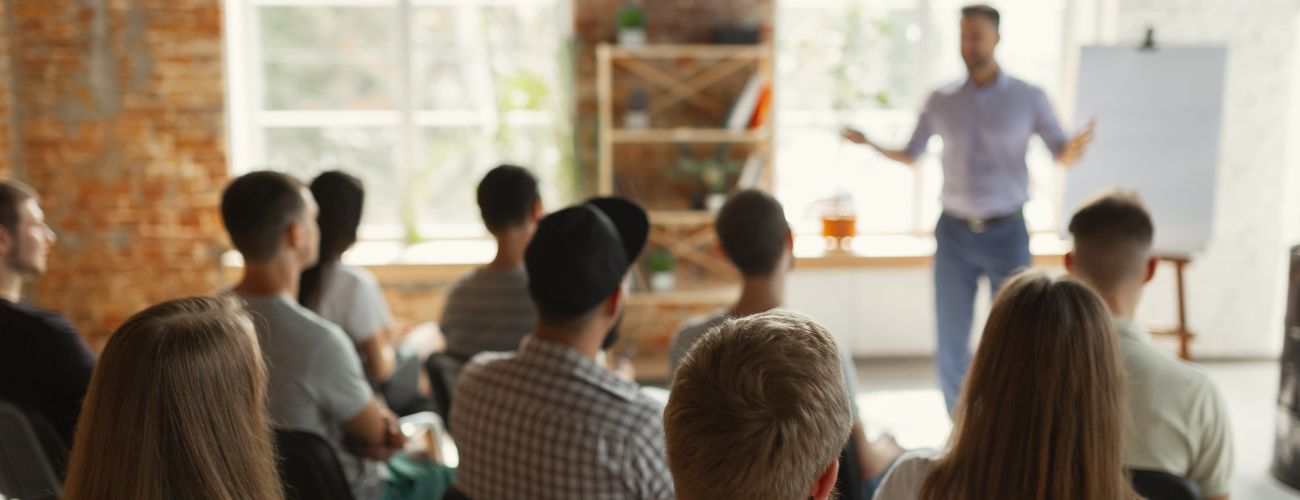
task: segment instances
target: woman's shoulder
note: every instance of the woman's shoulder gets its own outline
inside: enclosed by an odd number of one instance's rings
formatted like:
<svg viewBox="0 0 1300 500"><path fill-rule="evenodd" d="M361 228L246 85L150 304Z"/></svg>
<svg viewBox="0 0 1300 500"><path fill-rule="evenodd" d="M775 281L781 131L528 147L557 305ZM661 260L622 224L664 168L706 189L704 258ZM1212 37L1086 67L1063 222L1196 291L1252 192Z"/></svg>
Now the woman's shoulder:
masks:
<svg viewBox="0 0 1300 500"><path fill-rule="evenodd" d="M884 478L874 498L878 500L912 500L917 498L925 481L929 476L940 455L937 451L928 449L909 451L900 456Z"/></svg>

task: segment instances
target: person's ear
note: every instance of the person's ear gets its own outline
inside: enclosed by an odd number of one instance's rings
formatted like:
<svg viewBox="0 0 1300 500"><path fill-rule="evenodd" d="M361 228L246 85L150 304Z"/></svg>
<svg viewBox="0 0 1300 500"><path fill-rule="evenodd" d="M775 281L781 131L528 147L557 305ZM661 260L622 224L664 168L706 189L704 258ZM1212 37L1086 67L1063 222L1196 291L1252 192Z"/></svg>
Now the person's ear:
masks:
<svg viewBox="0 0 1300 500"><path fill-rule="evenodd" d="M7 257L12 251L12 249L15 244L15 239L7 229L0 227L0 258Z"/></svg>
<svg viewBox="0 0 1300 500"><path fill-rule="evenodd" d="M1000 31L995 31L995 34L993 40L993 44L995 48L1000 42Z"/></svg>
<svg viewBox="0 0 1300 500"><path fill-rule="evenodd" d="M1159 258L1152 256L1154 257L1148 257L1145 267L1144 278L1142 283L1145 284L1150 283L1154 278L1159 265Z"/></svg>
<svg viewBox="0 0 1300 500"><path fill-rule="evenodd" d="M606 301L604 305L606 315L610 317L617 317L623 308L627 290L626 280L623 285L620 285Z"/></svg>
<svg viewBox="0 0 1300 500"><path fill-rule="evenodd" d="M306 228L301 220L293 220L285 231L284 241L286 249L296 251L301 248L306 239Z"/></svg>
<svg viewBox="0 0 1300 500"><path fill-rule="evenodd" d="M531 217L534 223L539 222L544 215L544 210L542 201L540 197L535 199L533 204Z"/></svg>
<svg viewBox="0 0 1300 500"><path fill-rule="evenodd" d="M825 500L830 498L834 489L840 465L840 461L837 457L821 474L810 487L809 494L810 497L817 500Z"/></svg>
<svg viewBox="0 0 1300 500"><path fill-rule="evenodd" d="M1064 255L1064 264L1066 271L1072 275L1075 274L1075 253L1072 251L1069 252Z"/></svg>

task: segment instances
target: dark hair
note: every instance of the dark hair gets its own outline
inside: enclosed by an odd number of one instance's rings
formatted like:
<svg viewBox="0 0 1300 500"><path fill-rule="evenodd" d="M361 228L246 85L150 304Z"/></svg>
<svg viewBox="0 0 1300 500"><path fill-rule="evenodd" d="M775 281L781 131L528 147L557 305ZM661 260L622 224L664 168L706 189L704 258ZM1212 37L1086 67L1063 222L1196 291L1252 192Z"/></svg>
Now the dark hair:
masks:
<svg viewBox="0 0 1300 500"><path fill-rule="evenodd" d="M1075 272L1095 287L1104 292L1112 290L1130 277L1143 271L1154 236L1154 227L1151 217L1136 192L1121 190L1111 190L1102 193L1088 202L1072 216L1068 228L1074 240Z"/></svg>
<svg viewBox="0 0 1300 500"><path fill-rule="evenodd" d="M529 218L536 202L540 197L536 178L526 169L513 165L501 165L489 171L480 182L477 188L477 200L484 223L489 230L494 232L511 228L523 224Z"/></svg>
<svg viewBox="0 0 1300 500"><path fill-rule="evenodd" d="M300 280L299 301L303 306L313 309L318 305L322 287L322 276L327 266L335 265L344 251L357 241L357 230L360 224L364 205L364 189L361 179L340 171L328 171L317 176L310 184L310 189L319 207L318 223L320 228L319 259L317 263L303 272Z"/></svg>
<svg viewBox="0 0 1300 500"><path fill-rule="evenodd" d="M0 227L12 235L16 234L18 224L20 220L19 211L20 205L30 199L37 198L35 191L25 184L15 180L0 180Z"/></svg>
<svg viewBox="0 0 1300 500"><path fill-rule="evenodd" d="M295 220L303 216L306 207L300 191L304 186L301 181L289 175L271 171L258 171L243 175L230 183L224 191L221 202L222 218L233 244L246 260L261 261L271 259L280 248L284 231Z"/></svg>
<svg viewBox="0 0 1300 500"><path fill-rule="evenodd" d="M975 4L963 7L961 13L963 18L973 16L983 17L991 21L996 31L1000 26L1000 14L998 10L986 4Z"/></svg>
<svg viewBox="0 0 1300 500"><path fill-rule="evenodd" d="M721 209L715 223L715 228L722 250L745 277L770 275L778 269L790 230L781 204L769 194L751 189L742 191L732 196Z"/></svg>

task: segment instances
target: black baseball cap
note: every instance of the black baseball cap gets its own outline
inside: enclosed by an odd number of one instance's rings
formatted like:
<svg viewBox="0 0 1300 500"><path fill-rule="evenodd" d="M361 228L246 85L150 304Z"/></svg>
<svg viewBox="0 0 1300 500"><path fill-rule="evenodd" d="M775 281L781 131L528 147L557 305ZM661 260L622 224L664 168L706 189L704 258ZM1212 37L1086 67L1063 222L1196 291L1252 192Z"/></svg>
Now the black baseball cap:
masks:
<svg viewBox="0 0 1300 500"><path fill-rule="evenodd" d="M649 231L649 222L645 211L633 203L621 198L598 198L554 212L541 220L525 254L529 292L539 310L557 315L578 316L591 311L620 287L627 272L639 256L646 243Z"/></svg>

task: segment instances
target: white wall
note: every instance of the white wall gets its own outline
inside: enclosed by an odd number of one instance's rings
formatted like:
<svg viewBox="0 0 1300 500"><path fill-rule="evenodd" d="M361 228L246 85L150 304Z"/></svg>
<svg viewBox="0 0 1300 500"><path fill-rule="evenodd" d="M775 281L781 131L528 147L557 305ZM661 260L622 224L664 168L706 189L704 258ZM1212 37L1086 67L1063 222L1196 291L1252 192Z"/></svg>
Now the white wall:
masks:
<svg viewBox="0 0 1300 500"><path fill-rule="evenodd" d="M1276 356L1280 353L1287 270L1287 248L1300 242L1300 1L1290 0L1119 0L1111 32L1119 34L1116 43L1137 43L1148 25L1154 26L1159 44L1226 44L1229 55L1214 233L1208 250L1196 259L1187 276L1190 327L1199 334L1192 353L1200 358ZM934 346L933 294L929 267L847 269L843 270L797 270L790 282L787 305L818 317L859 356L930 355ZM1150 288L1138 315L1147 322L1169 324L1175 316L1172 273L1164 268Z"/></svg>

